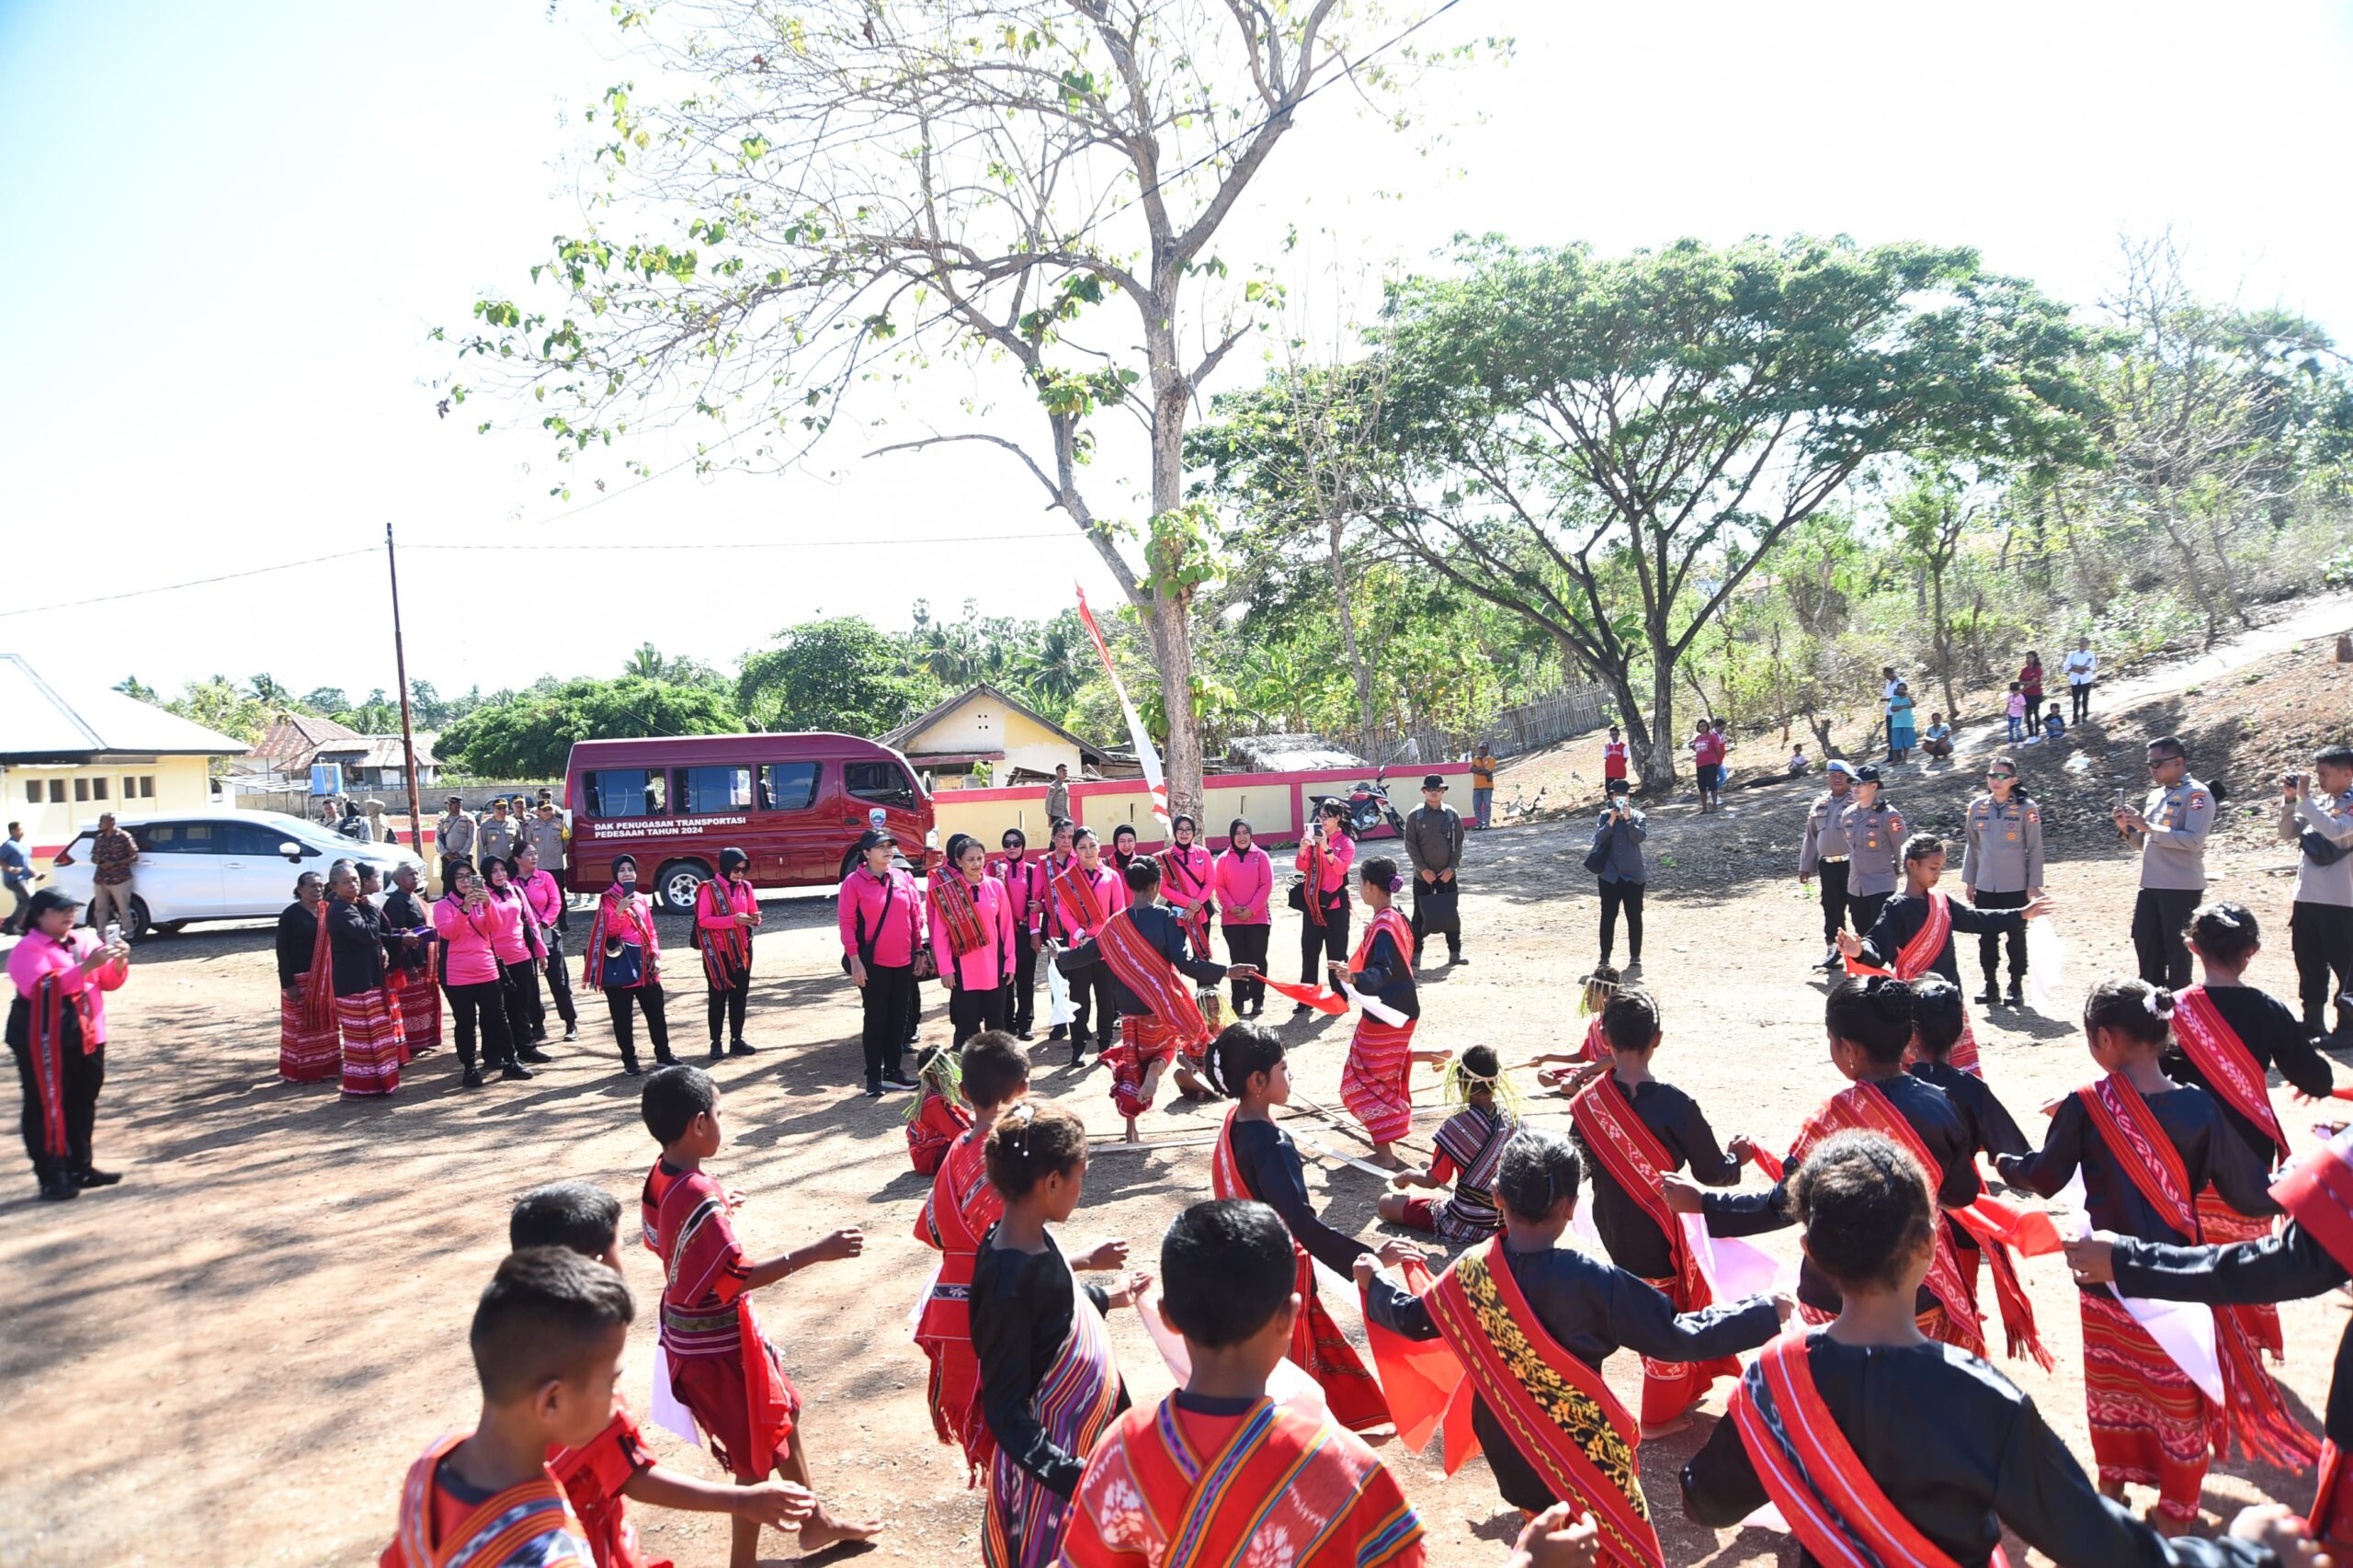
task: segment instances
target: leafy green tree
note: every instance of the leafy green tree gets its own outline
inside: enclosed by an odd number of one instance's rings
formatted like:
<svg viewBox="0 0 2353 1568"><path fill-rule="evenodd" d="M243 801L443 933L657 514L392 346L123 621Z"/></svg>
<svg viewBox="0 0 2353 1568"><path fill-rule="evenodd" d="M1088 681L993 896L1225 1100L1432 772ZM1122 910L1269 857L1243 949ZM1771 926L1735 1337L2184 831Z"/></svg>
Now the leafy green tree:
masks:
<svg viewBox="0 0 2353 1568"><path fill-rule="evenodd" d="M113 690L153 705L161 706L161 701L155 690L140 680L135 676L129 676L114 686Z"/></svg>
<svg viewBox="0 0 2353 1568"><path fill-rule="evenodd" d="M873 737L912 718L938 699L939 687L926 676L901 674L897 648L892 640L860 617L838 617L790 626L779 633L774 646L747 654L738 679L737 699L745 714L770 730L827 730Z"/></svg>
<svg viewBox="0 0 2353 1568"><path fill-rule="evenodd" d="M207 680L188 683L178 697L160 704L168 710L217 732L250 744L259 741L274 719L277 708L218 674Z"/></svg>
<svg viewBox="0 0 2353 1568"><path fill-rule="evenodd" d="M562 775L572 744L582 740L733 733L742 725L731 700L708 687L625 676L615 680L582 678L562 683L546 692L537 691L482 704L441 732L436 751L445 764L483 777L549 779Z"/></svg>
<svg viewBox="0 0 2353 1568"><path fill-rule="evenodd" d="M479 301L460 361L545 409L541 423L569 455L612 443L634 423L691 413L728 424L733 449L706 460L782 465L827 428L849 392L866 379L1010 372L1032 412L1023 440L997 426L946 430L881 450L976 440L1010 453L1092 546L1143 621L1168 722L1166 769L1176 803L1199 808L1201 766L1193 698L1193 597L1215 571L1204 521L1183 497L1183 436L1200 389L1281 291L1213 247L1233 209L1316 94L1395 95L1428 59L1409 38L1429 7L1349 7L1333 0L987 0L954 12L858 0L713 0L684 17L628 6L615 11L643 61L681 94L651 102L617 85L602 102L588 227L562 238L534 278L561 290L560 301L494 297ZM1149 472L1149 511L1139 528L1103 509L1128 505L1131 472ZM1099 465L1099 444L1140 433L1122 463ZM657 229L639 237L607 227L644 218Z"/></svg>
<svg viewBox="0 0 2353 1568"><path fill-rule="evenodd" d="M2028 464L2076 459L2089 449L2080 416L2091 404L2073 369L2084 339L2060 306L2021 280L1990 274L1970 249L1800 238L1715 248L1692 241L1615 259L1585 247L1520 249L1494 237L1464 247L1460 275L1413 278L1392 287L1381 350L1392 358L1385 422L1408 472L1375 524L1451 584L1529 619L1614 693L1644 783L1662 790L1673 781L1677 665L1784 537L1831 501L1871 460L1916 449Z"/></svg>

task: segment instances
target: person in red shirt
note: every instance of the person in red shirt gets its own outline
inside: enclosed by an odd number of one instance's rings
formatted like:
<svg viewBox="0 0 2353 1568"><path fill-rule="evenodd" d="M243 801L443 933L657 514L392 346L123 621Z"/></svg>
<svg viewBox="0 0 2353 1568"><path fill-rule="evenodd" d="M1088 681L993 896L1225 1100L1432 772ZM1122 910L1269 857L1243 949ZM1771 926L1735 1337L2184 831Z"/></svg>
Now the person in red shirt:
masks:
<svg viewBox="0 0 2353 1568"><path fill-rule="evenodd" d="M773 1478L747 1487L710 1483L657 1464L626 1403L615 1397L610 1420L585 1445L550 1448L546 1462L587 1535L597 1568L668 1568L647 1562L627 1515L627 1500L680 1510L730 1514L777 1528L798 1524L813 1509L813 1494L791 1482ZM563 1249L602 1264L619 1277L623 1274L620 1255L620 1203L608 1190L584 1180L545 1185L523 1195L509 1214L509 1243L515 1252L536 1247Z"/></svg>
<svg viewBox="0 0 2353 1568"><path fill-rule="evenodd" d="M1723 758L1729 744L1722 732L1703 720L1696 725L1694 734L1688 744L1693 756L1702 813L1722 809L1721 791L1724 776Z"/></svg>
<svg viewBox="0 0 2353 1568"><path fill-rule="evenodd" d="M1606 785L1608 780L1628 778L1629 775L1629 751L1620 725L1613 724L1608 727L1608 737L1603 747L1603 765Z"/></svg>

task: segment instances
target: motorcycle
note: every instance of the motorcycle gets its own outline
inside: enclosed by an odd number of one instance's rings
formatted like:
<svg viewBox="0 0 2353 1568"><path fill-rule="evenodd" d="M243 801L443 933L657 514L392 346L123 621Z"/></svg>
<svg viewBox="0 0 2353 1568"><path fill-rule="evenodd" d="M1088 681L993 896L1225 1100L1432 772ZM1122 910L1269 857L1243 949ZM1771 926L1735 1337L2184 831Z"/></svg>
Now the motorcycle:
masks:
<svg viewBox="0 0 2353 1568"><path fill-rule="evenodd" d="M1395 809L1385 791L1385 767L1378 771L1373 780L1352 785L1341 801L1351 829L1358 838L1385 823L1401 838L1404 830L1404 818Z"/></svg>

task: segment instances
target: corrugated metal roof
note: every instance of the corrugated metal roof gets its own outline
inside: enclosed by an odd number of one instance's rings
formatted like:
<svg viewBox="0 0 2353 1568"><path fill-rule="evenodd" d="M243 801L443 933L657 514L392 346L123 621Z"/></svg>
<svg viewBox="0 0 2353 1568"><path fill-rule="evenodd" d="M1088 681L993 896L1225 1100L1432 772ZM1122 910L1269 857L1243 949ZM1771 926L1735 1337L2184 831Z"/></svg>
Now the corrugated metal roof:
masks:
<svg viewBox="0 0 2353 1568"><path fill-rule="evenodd" d="M44 676L20 655L0 653L0 760L32 761L101 754L242 756L248 750L244 744L161 709L104 687L96 681L64 675Z"/></svg>

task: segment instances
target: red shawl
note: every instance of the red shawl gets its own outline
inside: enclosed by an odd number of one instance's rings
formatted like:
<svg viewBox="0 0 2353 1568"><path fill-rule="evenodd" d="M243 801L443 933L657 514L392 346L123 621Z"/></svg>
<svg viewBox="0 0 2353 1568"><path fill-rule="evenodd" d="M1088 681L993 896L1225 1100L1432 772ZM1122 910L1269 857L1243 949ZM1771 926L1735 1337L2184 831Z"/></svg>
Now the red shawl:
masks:
<svg viewBox="0 0 2353 1568"><path fill-rule="evenodd" d="M1949 902L1946 894L1931 890L1926 896L1929 913L1920 931L1897 953L1894 962L1894 975L1908 983L1929 972L1950 942L1952 926ZM1978 1046L1964 1002L1962 1030L1949 1056L1953 1067L1982 1076Z"/></svg>
<svg viewBox="0 0 2353 1568"><path fill-rule="evenodd" d="M543 1468L538 1476L494 1494L476 1507L442 1541L435 1542L436 1473L442 1460L469 1435L450 1432L436 1441L412 1464L402 1490L397 1533L382 1556L381 1568L502 1568L510 1562L528 1561L545 1568L594 1568L585 1533L555 1478Z"/></svg>
<svg viewBox="0 0 2353 1568"><path fill-rule="evenodd" d="M1207 960L1211 954L1210 931L1211 906L1209 895L1211 863L1208 851L1197 846L1187 847L1169 846L1157 857L1163 870L1164 883L1172 897L1197 907L1184 921L1196 959Z"/></svg>
<svg viewBox="0 0 2353 1568"><path fill-rule="evenodd" d="M1097 947L1105 963L1131 992L1144 1002L1154 1016L1176 1032L1178 1049L1195 1055L1213 1036L1199 1006L1190 982L1135 927L1131 911L1122 910L1105 919L1096 933Z"/></svg>
<svg viewBox="0 0 2353 1568"><path fill-rule="evenodd" d="M1367 925L1351 959L1349 968L1351 973L1359 972L1367 966L1376 937L1384 930L1388 932L1397 947L1402 963L1409 974L1415 959L1415 942L1410 924L1392 904L1380 909Z"/></svg>
<svg viewBox="0 0 2353 1568"><path fill-rule="evenodd" d="M1106 911L1093 882L1093 875L1074 857L1068 866L1054 877L1058 891L1081 918L1080 927L1065 933L1075 936L1080 928L1087 932L1094 932L1105 919Z"/></svg>
<svg viewBox="0 0 2353 1568"><path fill-rule="evenodd" d="M1681 1224L1665 1202L1660 1178L1678 1167L1674 1154L1642 1120L1612 1074L1605 1074L1571 1102L1572 1121L1586 1145L1622 1190L1633 1199L1667 1239L1676 1283L1673 1298L1677 1312L1699 1311L1712 1304L1713 1297L1692 1253Z"/></svg>
<svg viewBox="0 0 2353 1568"><path fill-rule="evenodd" d="M929 897L934 910L946 929L954 958L961 959L983 947L991 935L983 925L971 887L961 871L944 869L929 880Z"/></svg>
<svg viewBox="0 0 2353 1568"><path fill-rule="evenodd" d="M2342 1265L2353 1269L2353 1135L2341 1134L2329 1144L2280 1176L2271 1188L2271 1195L2295 1222L2313 1235L2326 1252Z"/></svg>
<svg viewBox="0 0 2353 1568"><path fill-rule="evenodd" d="M2076 1091L2111 1156L2168 1228L2195 1244L2202 1236L2195 1210L2195 1198L2182 1156L2135 1086L2120 1074L2113 1073Z"/></svg>
<svg viewBox="0 0 2353 1568"><path fill-rule="evenodd" d="M2177 994L2172 1019L2176 1040L2220 1097L2264 1131L2285 1160L2290 1149L2269 1101L2266 1074L2213 1003L2202 983Z"/></svg>
<svg viewBox="0 0 2353 1568"><path fill-rule="evenodd" d="M301 1006L301 1025L306 1031L320 1033L335 1030L338 1027L335 1001L328 922L329 900L323 897L313 912L316 918L316 932L310 971L305 977Z"/></svg>
<svg viewBox="0 0 2353 1568"><path fill-rule="evenodd" d="M642 948L641 983L654 983L657 949L653 932L654 921L638 895L631 893L617 899L615 888L600 897L588 934L584 960L584 982L590 990L602 989L606 957L605 949L608 938L637 942ZM617 934L611 929L615 919L626 923L627 930Z"/></svg>
<svg viewBox="0 0 2353 1568"><path fill-rule="evenodd" d="M942 1254L938 1276L920 1305L915 1336L934 1362L934 1423L941 1442L962 1443L974 1476L995 1453L995 1445L974 1398L978 1387L977 1358L971 1341L970 1301L978 1250L988 1232L1004 1214L1003 1198L985 1177L984 1138L968 1131L949 1147L934 1177L931 1192L915 1227L915 1238Z"/></svg>

